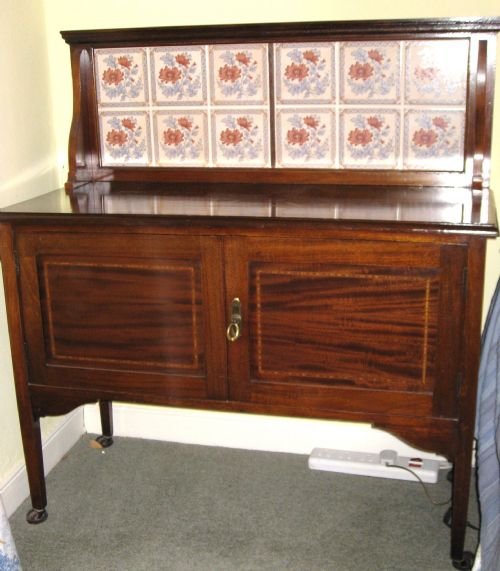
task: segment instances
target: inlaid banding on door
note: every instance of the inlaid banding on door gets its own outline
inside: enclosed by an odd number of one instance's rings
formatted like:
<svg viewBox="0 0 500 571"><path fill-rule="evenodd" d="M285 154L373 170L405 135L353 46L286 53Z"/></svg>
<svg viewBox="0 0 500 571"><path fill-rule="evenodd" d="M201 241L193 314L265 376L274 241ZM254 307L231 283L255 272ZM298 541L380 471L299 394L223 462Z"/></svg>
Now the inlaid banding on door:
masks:
<svg viewBox="0 0 500 571"><path fill-rule="evenodd" d="M430 391L435 381L435 354L437 342L437 311L439 292L437 281L428 276L363 273L359 271L308 271L265 268L256 270L254 276L254 342L256 359L252 377L255 382L316 382L340 385L376 388L386 390L405 390Z"/></svg>
<svg viewBox="0 0 500 571"><path fill-rule="evenodd" d="M200 269L197 265L184 262L154 263L118 263L77 261L73 262L45 259L42 264L44 286L42 307L44 314L45 334L49 363L102 368L141 369L188 372L202 375L205 368L202 335Z"/></svg>

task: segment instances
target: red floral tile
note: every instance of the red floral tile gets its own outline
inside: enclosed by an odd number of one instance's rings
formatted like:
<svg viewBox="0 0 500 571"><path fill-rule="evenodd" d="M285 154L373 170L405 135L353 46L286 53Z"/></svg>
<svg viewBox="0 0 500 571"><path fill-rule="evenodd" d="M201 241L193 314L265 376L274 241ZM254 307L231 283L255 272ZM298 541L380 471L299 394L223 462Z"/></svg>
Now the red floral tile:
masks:
<svg viewBox="0 0 500 571"><path fill-rule="evenodd" d="M276 44L275 49L275 71L276 99L278 104L317 103L332 103L335 97L335 49L333 43L294 43L292 44Z"/></svg>
<svg viewBox="0 0 500 571"><path fill-rule="evenodd" d="M422 170L441 170L462 171L464 167L464 130L465 114L461 111L445 110L441 109L437 110L426 109L408 111L405 118L404 163L404 168Z"/></svg>
<svg viewBox="0 0 500 571"><path fill-rule="evenodd" d="M125 48L123 49L96 49L95 54L96 67L95 67L98 104L102 106L134 106L145 105L148 100L148 87L146 79L146 48Z"/></svg>
<svg viewBox="0 0 500 571"><path fill-rule="evenodd" d="M340 98L342 103L398 103L400 95L400 44L395 42L379 42L375 43L354 42L340 44Z"/></svg>
<svg viewBox="0 0 500 571"><path fill-rule="evenodd" d="M154 141L156 160L159 166L195 166L204 167L208 166L208 146L207 115L205 111L190 110L186 111L162 111L154 114Z"/></svg>
<svg viewBox="0 0 500 571"><path fill-rule="evenodd" d="M405 86L406 102L414 104L464 105L466 98L469 41L465 40L437 40L439 41L411 42L406 46L406 67Z"/></svg>
<svg viewBox="0 0 500 571"><path fill-rule="evenodd" d="M238 104L243 105L253 104L265 106L268 102L268 78L267 45L263 44L252 44L248 45L234 45L210 46L210 65L211 103L218 105Z"/></svg>
<svg viewBox="0 0 500 571"><path fill-rule="evenodd" d="M153 105L203 105L207 103L206 84L206 67L205 48L201 46L190 47L189 46L176 47L151 48L151 67L153 99Z"/></svg>
<svg viewBox="0 0 500 571"><path fill-rule="evenodd" d="M399 153L400 129L399 112L395 110L379 109L354 109L342 112L340 120L340 163L343 168L393 169L397 167Z"/></svg>
<svg viewBox="0 0 500 571"><path fill-rule="evenodd" d="M286 167L325 168L332 167L334 162L334 115L332 111L324 108L311 108L307 110L295 108L278 110L276 125L276 144L277 166Z"/></svg>
<svg viewBox="0 0 500 571"><path fill-rule="evenodd" d="M103 166L130 165L138 165L151 166L151 154L149 116L147 112L127 111L117 111L116 112L108 111L101 112L99 117L100 123L101 161Z"/></svg>
<svg viewBox="0 0 500 571"><path fill-rule="evenodd" d="M269 136L268 117L266 112L246 109L238 110L215 111L212 116L212 144L213 162L215 166L244 167L261 167L270 166L269 159Z"/></svg>

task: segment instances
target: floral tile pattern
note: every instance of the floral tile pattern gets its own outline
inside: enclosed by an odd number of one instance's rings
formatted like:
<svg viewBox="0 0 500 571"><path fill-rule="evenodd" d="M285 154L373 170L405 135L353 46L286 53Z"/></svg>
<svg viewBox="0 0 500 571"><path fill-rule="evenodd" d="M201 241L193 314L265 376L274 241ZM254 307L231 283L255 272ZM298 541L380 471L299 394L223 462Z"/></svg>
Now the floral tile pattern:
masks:
<svg viewBox="0 0 500 571"><path fill-rule="evenodd" d="M242 109L235 111L216 111L212 116L212 146L214 154L214 166L231 166L262 167L269 166L269 140L268 117L266 112Z"/></svg>
<svg viewBox="0 0 500 571"><path fill-rule="evenodd" d="M104 112L100 113L101 152L103 165L149 165L151 161L150 132L149 117L147 112Z"/></svg>
<svg viewBox="0 0 500 571"><path fill-rule="evenodd" d="M217 105L238 104L244 105L253 104L264 105L268 103L268 78L267 45L261 44L252 44L250 45L236 45L214 46L210 47L211 89L212 103Z"/></svg>
<svg viewBox="0 0 500 571"><path fill-rule="evenodd" d="M276 103L281 104L302 102L303 103L332 103L335 96L335 72L334 68L335 56L334 43L303 43L301 44L277 44L275 47Z"/></svg>
<svg viewBox="0 0 500 571"><path fill-rule="evenodd" d="M404 144L405 154L404 167L421 170L462 170L464 161L464 132L465 116L464 112L458 111L429 110L419 111L408 111L405 120L405 140Z"/></svg>
<svg viewBox="0 0 500 571"><path fill-rule="evenodd" d="M170 111L155 113L154 127L155 152L157 163L162 166L198 166L203 167L208 166L208 143L207 114L202 111Z"/></svg>
<svg viewBox="0 0 500 571"><path fill-rule="evenodd" d="M205 105L207 100L206 87L207 81L205 51L204 47L190 47L174 48L168 47L166 48L153 48L151 52L151 59L153 99L154 103L160 105Z"/></svg>
<svg viewBox="0 0 500 571"><path fill-rule="evenodd" d="M439 170L463 171L469 52L470 47L468 39L434 39L414 41L340 41L162 46L94 49L94 64L102 166L203 167L226 167Z"/></svg>
<svg viewBox="0 0 500 571"><path fill-rule="evenodd" d="M130 106L147 104L148 96L148 88L146 79L146 48L131 48L129 49L108 49L96 50L95 56L96 60L96 80L98 103L103 106Z"/></svg>
<svg viewBox="0 0 500 571"><path fill-rule="evenodd" d="M406 50L406 99L408 103L421 104L433 104L464 105L467 91L467 77L469 44L467 40L455 40L451 41L440 41L412 42L407 45Z"/></svg>
<svg viewBox="0 0 500 571"><path fill-rule="evenodd" d="M334 125L334 116L331 111L319 108L314 110L290 109L278 111L276 134L277 166L304 167L332 167L334 160L334 145L333 141Z"/></svg>
<svg viewBox="0 0 500 571"><path fill-rule="evenodd" d="M381 168L392 169L396 168L399 151L399 112L381 109L358 111L346 111L341 115L340 132L340 157L341 166L345 168Z"/></svg>
<svg viewBox="0 0 500 571"><path fill-rule="evenodd" d="M399 102L400 70L400 45L395 42L379 42L367 44L362 42L342 44L340 51L340 87L341 91L340 98L343 103L395 103Z"/></svg>

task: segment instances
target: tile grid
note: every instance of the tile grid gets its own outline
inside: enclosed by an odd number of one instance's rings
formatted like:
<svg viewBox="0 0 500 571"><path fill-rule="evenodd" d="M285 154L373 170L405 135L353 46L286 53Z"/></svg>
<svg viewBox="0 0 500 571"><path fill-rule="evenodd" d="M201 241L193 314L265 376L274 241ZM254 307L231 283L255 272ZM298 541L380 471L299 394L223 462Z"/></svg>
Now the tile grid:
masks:
<svg viewBox="0 0 500 571"><path fill-rule="evenodd" d="M400 92L399 111L399 115L400 125L403 130L405 129L405 57L405 42L401 41L399 47L399 88ZM404 133L399 139L398 159L397 166L398 171L403 169L404 144L405 138Z"/></svg>
<svg viewBox="0 0 500 571"><path fill-rule="evenodd" d="M208 76L212 82L211 95L214 99L209 101L214 107L210 114L213 131L211 139L213 145L212 154L215 166L232 166L269 167L269 150L270 146L269 125L269 112L270 106L269 95L268 44L243 44L239 45L213 46L209 47L211 54ZM218 69L220 81L217 81L215 70ZM236 74L236 79L231 78L231 74ZM219 127L222 122L226 129ZM224 88L230 90L224 94ZM225 81L226 85L221 84Z"/></svg>
<svg viewBox="0 0 500 571"><path fill-rule="evenodd" d="M312 167L331 168L335 166L337 108L335 104L338 81L336 75L336 44L332 42L316 42L318 43L276 44L274 52L277 64L275 76L275 95L278 113L276 120L277 125L275 136L278 153L278 167ZM301 90L305 91L304 98L296 97Z"/></svg>
<svg viewBox="0 0 500 571"><path fill-rule="evenodd" d="M392 168L401 169L416 168L421 170L437 168L436 157L432 155L433 147L437 149L439 160L449 151L448 163L450 170L461 170L463 166L463 151L465 96L461 96L466 78L468 42L461 40L456 46L464 52L462 67L453 101L425 100L425 95L411 93L410 71L422 77L420 88L425 89L433 80L442 90L447 78L436 78L436 68L428 65L429 53L443 46L435 42L397 42L398 61L396 95L394 101L381 98L372 102L368 98L356 100L356 92L347 93L347 51L357 49L357 57L351 56L350 74L357 80L374 74L373 69L387 57L382 48L394 49L394 42L346 42L299 44L264 44L223 46L227 54L239 61L240 66L226 64L218 70L236 74L250 65L249 53L253 57L260 49L260 65L263 83L261 98L254 101L250 99L242 104L236 100L217 101L215 68L215 50L221 46L203 46L205 99L200 102L159 102L155 94L158 90L153 74L155 49L177 51L175 47L163 48L140 48L96 50L98 62L96 68L99 104L100 128L103 163L108 165L139 164L165 166L161 159L158 126L159 111L181 120L179 113L190 111L204 113L206 118L202 131L206 130L203 138L208 160L196 166L269 166L270 147L274 144L276 151L277 166L300 166L336 168L387 168L389 163L379 156L379 164L365 153L373 139L391 113L398 116L393 131L398 140ZM239 116L237 129L225 129L226 136L238 136L250 130L260 113L261 119L261 131L267 131L267 148L254 164L247 164L240 156L221 164L217 158L217 133L222 141L223 132L217 129L217 116L223 111ZM332 77L331 98L329 103L319 97L315 100L301 99L289 94L289 99L282 97L285 83L283 76L284 58L298 51L303 48L302 56L308 65L290 62L285 72L291 74L287 85L298 86L301 78L292 74L298 72L307 75L310 71L320 69L317 64L321 54L330 60L326 67ZM286 113L296 113L288 121L299 120L301 111L303 125L287 130L287 136L291 142L287 147L295 151L313 134L319 133L319 114L322 110L325 117L330 116L330 124L326 121L326 141L320 149L331 148L329 160L308 164L309 156L302 161L289 154L285 161L286 144L281 134L280 125ZM125 99L123 104L112 100L116 95L107 96L104 80L116 92L125 85L123 69L132 83L132 62L134 54L145 60L143 103ZM117 153L139 130L134 131L130 124L139 122L141 113L148 117L144 127L148 141L148 159L133 160L127 155ZM356 113L350 121L359 125L350 131L348 141L342 137L349 114ZM114 53L119 63L102 71L106 56L111 60ZM114 128L105 134L105 118L113 116ZM181 46L178 50L192 55L198 47ZM179 160L168 163L174 166L193 164ZM225 143L228 149L238 144L229 138ZM411 143L416 150L412 158L410 151ZM410 123L414 132L410 142ZM274 100L268 98L273 88ZM274 123L274 140L270 129ZM290 52L277 53L282 48ZM319 71L315 79L322 79ZM169 141L168 145L175 145L176 141ZM308 150L315 154L314 146ZM175 79L167 78L173 85Z"/></svg>
<svg viewBox="0 0 500 571"><path fill-rule="evenodd" d="M207 72L206 77L207 101L207 139L206 137L207 144L208 164L209 168L214 166L213 158L214 154L213 143L212 122L210 119L212 115L212 103L211 99L212 87L212 74ZM208 71L210 68L210 59L209 46L202 46L205 54L205 60ZM213 206L212 201L210 203L211 215L213 215Z"/></svg>
<svg viewBox="0 0 500 571"><path fill-rule="evenodd" d="M276 133L276 72L274 48L274 44L268 42L267 47L267 62L269 73L268 94L269 106L268 121L270 137L269 146L270 144L269 155L270 166L274 168L276 166L277 156L277 146L276 135L272 135ZM273 97L269 97L272 92Z"/></svg>
<svg viewBox="0 0 500 571"><path fill-rule="evenodd" d="M146 71L148 87L148 112L150 128L150 142L152 153L153 162L153 166L156 166L157 162L157 154L155 142L155 127L154 122L153 99L152 71L151 54L150 49L146 49L147 59L147 66Z"/></svg>
<svg viewBox="0 0 500 571"><path fill-rule="evenodd" d="M336 76L335 83L335 124L334 143L335 147L334 158L334 169L341 169L340 160L340 155L339 151L341 142L340 139L340 125L341 115L339 102L340 100L340 85L339 72L341 63L340 62L340 51L339 42L334 42L334 60L335 62L334 67Z"/></svg>

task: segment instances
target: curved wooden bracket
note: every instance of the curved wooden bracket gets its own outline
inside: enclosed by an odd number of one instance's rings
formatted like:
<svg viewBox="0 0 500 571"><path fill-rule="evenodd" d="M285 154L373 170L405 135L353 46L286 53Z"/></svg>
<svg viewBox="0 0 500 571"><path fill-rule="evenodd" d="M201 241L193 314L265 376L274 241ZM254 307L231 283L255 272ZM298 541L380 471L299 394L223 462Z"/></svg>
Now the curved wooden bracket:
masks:
<svg viewBox="0 0 500 571"><path fill-rule="evenodd" d="M452 462L457 453L459 436L458 423L455 421L444 419L432 419L431 421L420 424L409 423L405 424L397 424L390 422L376 422L373 426L387 431L412 446L417 448L442 455Z"/></svg>

